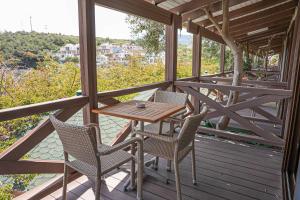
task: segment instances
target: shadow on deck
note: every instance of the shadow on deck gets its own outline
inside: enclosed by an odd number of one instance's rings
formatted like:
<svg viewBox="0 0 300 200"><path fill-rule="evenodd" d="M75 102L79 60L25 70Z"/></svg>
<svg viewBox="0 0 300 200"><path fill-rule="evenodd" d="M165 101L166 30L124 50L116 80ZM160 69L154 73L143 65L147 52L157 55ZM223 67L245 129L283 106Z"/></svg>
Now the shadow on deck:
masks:
<svg viewBox="0 0 300 200"><path fill-rule="evenodd" d="M183 199L192 200L217 200L221 199L234 200L251 200L255 199L264 200L282 199L281 168L282 156L282 152L271 149L236 143L229 141L205 138L201 136L197 136L196 141L197 179L198 183L195 187L192 183L191 172L191 159L189 155L180 165ZM176 199L176 192L173 172L168 176L171 180L168 186L160 179L149 176L145 179L144 186L144 200L164 200L162 199L172 200ZM102 199L117 200L135 200L136 192L123 192L122 187L124 182L128 176L128 173L121 171L114 174L106 178L102 185L101 191ZM68 184L68 199L84 199L88 200L94 198L94 194L91 187L93 183L83 176ZM43 199L61 199L62 190L60 189ZM165 176L167 173L165 169L166 165L164 161L160 161L160 166L158 173Z"/></svg>

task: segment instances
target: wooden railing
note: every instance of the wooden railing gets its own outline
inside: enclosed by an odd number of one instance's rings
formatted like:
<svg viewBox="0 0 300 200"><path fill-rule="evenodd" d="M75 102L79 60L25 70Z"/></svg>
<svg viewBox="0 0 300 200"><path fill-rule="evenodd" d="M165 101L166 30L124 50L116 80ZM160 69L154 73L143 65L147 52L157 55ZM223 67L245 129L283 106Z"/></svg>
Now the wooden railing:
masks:
<svg viewBox="0 0 300 200"><path fill-rule="evenodd" d="M206 76L199 79L196 77L184 78L174 82L162 82L137 87L97 93L99 103L106 105L113 105L120 102L117 97L154 89L167 90L172 84L179 90L192 95L192 99L193 105L189 100L188 107L193 111L196 102L206 103L210 108L210 112L206 119L218 117L222 115L226 115L238 122L244 127L253 131L254 135L242 135L225 131L207 128L201 128L202 132L216 135L232 139L255 142L277 146L283 146L283 140L268 130L266 130L252 123L252 121L261 121L267 123L281 124L282 120L261 109L260 105L269 102L289 98L292 91L284 89L287 83L272 83L272 88L258 88L242 86L235 87L228 85L219 85L214 83L219 82L231 82L231 78L225 78ZM52 160L21 160L24 156L50 134L55 130L47 117L40 124L17 141L10 147L0 154L0 174L21 174L44 173L63 173L63 162ZM63 121L67 120L82 108L89 102L89 97L85 96L80 96L35 104L0 110L0 122L52 111L57 118ZM199 92L199 88L218 90L228 95L229 91L239 91L241 94L240 102L234 105L227 107L224 106L224 102L217 102L205 95ZM30 198L40 198L61 187L62 181L62 177L58 177L55 181L51 181L48 185L36 194ZM125 140L131 130L130 121L118 134L112 144L114 145ZM250 108L266 118L263 119L255 118L247 116L241 116L236 112L246 108ZM243 81L248 85L262 85L260 86L270 85L270 83L255 81ZM81 175L77 172L72 172L70 181ZM209 82L203 84L201 81ZM149 100L153 99L152 95Z"/></svg>
<svg viewBox="0 0 300 200"><path fill-rule="evenodd" d="M251 142L257 142L263 144L267 144L280 147L283 147L284 143L283 139L277 136L272 130L265 127L263 128L253 122L255 121L260 122L278 124L282 124L282 120L270 113L260 108L264 104L290 98L292 94L291 90L261 87L257 88L255 87L237 86L225 85L210 83L193 82L183 81L176 81L175 86L181 90L191 95L203 104L204 103L211 109L207 116L206 120L219 117L225 115L238 123L243 129L252 131L253 135L238 134L227 131L210 128L202 128L200 129L203 133L216 135L233 139ZM228 95L230 91L235 91L240 93L239 102L233 105L227 107L225 101L218 102L210 97L211 96L199 92L202 87L209 90L217 90L217 91ZM245 109L249 109L264 117L265 118L260 118L248 116L242 116L236 112ZM202 78L199 80L210 81L221 80L230 82L230 79L210 78ZM270 85L270 83L264 83L256 81L247 81L246 84L265 85ZM274 83L272 87L285 87L287 83Z"/></svg>

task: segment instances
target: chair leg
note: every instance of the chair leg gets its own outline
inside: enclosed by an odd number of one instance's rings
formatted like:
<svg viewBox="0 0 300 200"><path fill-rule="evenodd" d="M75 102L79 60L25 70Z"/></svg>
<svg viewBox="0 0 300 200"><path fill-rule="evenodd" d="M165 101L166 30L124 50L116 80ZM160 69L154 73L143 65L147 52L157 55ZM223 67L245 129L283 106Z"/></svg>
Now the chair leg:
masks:
<svg viewBox="0 0 300 200"><path fill-rule="evenodd" d="M155 159L153 167L154 170L158 170L159 157L155 157Z"/></svg>
<svg viewBox="0 0 300 200"><path fill-rule="evenodd" d="M197 184L196 179L196 168L195 164L196 166L195 157L195 148L193 144L192 151L192 170L193 184L196 185Z"/></svg>
<svg viewBox="0 0 300 200"><path fill-rule="evenodd" d="M167 166L166 170L169 172L171 172L171 160L167 160Z"/></svg>
<svg viewBox="0 0 300 200"><path fill-rule="evenodd" d="M97 176L96 178L95 185L96 183L95 188L95 200L100 200L100 196L101 182L101 176Z"/></svg>
<svg viewBox="0 0 300 200"><path fill-rule="evenodd" d="M177 196L177 200L181 200L182 199L181 194L181 186L179 172L179 163L176 159L174 162L174 169L175 173L176 185Z"/></svg>
<svg viewBox="0 0 300 200"><path fill-rule="evenodd" d="M141 148L143 148L142 144L139 145L138 154L138 159L136 159L137 165L138 165L137 178L137 200L142 200L143 198L142 188L143 182L144 160L143 149ZM132 172L130 173L134 173L136 172Z"/></svg>
<svg viewBox="0 0 300 200"><path fill-rule="evenodd" d="M65 200L67 199L67 190L68 176L68 167L65 163L64 166L64 170L63 185L63 190L62 199Z"/></svg>

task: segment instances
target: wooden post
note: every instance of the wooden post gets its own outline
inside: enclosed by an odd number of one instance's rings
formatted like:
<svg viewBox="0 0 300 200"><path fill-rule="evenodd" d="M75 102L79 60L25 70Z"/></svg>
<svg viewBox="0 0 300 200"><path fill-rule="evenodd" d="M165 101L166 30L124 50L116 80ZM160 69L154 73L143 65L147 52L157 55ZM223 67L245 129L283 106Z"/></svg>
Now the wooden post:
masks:
<svg viewBox="0 0 300 200"><path fill-rule="evenodd" d="M225 71L225 50L226 46L224 44L220 44L220 73L224 73Z"/></svg>
<svg viewBox="0 0 300 200"><path fill-rule="evenodd" d="M84 124L91 123L98 123L98 115L92 113L91 110L97 108L97 90L96 67L96 47L95 24L95 0L78 0L79 22L79 29L80 51L80 62L81 74L82 94L88 96L89 96L89 103L86 107L85 105L83 115Z"/></svg>
<svg viewBox="0 0 300 200"><path fill-rule="evenodd" d="M193 55L192 66L192 76L197 77L199 81L201 74L201 63L202 45L202 37L200 33L196 33L198 34L193 34L193 50L192 57ZM191 101L194 107L194 113L196 114L200 113L200 104L199 100L192 96Z"/></svg>
<svg viewBox="0 0 300 200"><path fill-rule="evenodd" d="M172 25L167 25L166 28L166 53L165 60L166 58L165 64L166 62L165 80L167 81L171 81L172 83L172 91L175 91L174 82L176 80L177 74L177 47L178 29L179 25L178 18L174 17L174 13L172 16Z"/></svg>

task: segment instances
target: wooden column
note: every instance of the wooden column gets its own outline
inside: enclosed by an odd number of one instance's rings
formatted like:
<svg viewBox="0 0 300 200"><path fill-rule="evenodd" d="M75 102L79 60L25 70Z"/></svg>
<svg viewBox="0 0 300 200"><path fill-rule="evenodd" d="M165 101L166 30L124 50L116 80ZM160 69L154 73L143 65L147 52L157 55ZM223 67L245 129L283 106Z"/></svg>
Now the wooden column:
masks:
<svg viewBox="0 0 300 200"><path fill-rule="evenodd" d="M199 81L201 74L201 64L202 46L202 38L200 33L197 34L193 34L193 47L192 54L193 58L192 63L192 76L197 77ZM194 113L196 114L200 113L200 104L199 100L198 100L192 96L191 103L193 104L194 108Z"/></svg>
<svg viewBox="0 0 300 200"><path fill-rule="evenodd" d="M291 81L289 85L289 89L293 90L293 96L291 100L288 105L288 114L286 120L285 132L286 142L284 157L283 162L283 179L284 199L287 199L288 189L291 195L291 199L295 199L293 197L295 186L295 182L300 180L295 180L294 176L296 172L297 164L299 161L299 156L297 153L299 152L300 134L299 130L300 128L300 56L299 58L300 50L300 13L298 12L296 17L295 22L293 33L293 37L292 41L290 54L289 58L289 64L291 75ZM298 11L300 7L300 3L298 3Z"/></svg>
<svg viewBox="0 0 300 200"><path fill-rule="evenodd" d="M180 26L181 21L179 22L177 17L174 16L174 13L172 16L172 24L170 25L166 25L166 53L165 60L166 58L165 64L166 62L165 80L174 82L176 80L177 72L177 45L178 33L178 29ZM175 89L173 83L172 84L172 90L174 91Z"/></svg>
<svg viewBox="0 0 300 200"><path fill-rule="evenodd" d="M98 115L92 113L91 109L97 108L97 93L96 58L96 47L95 24L95 0L78 0L79 22L79 29L80 51L80 60L81 76L82 94L88 96L89 96L89 103L84 109L83 116L84 124L91 123L98 123Z"/></svg>
<svg viewBox="0 0 300 200"><path fill-rule="evenodd" d="M226 46L224 44L220 44L220 73L224 73L225 71L225 50Z"/></svg>

